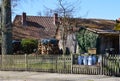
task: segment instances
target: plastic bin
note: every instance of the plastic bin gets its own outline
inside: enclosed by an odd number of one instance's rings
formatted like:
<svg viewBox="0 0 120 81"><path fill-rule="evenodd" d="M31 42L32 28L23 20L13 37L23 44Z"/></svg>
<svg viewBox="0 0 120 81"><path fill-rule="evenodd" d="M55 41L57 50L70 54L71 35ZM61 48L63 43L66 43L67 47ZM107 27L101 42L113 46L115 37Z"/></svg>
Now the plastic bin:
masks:
<svg viewBox="0 0 120 81"><path fill-rule="evenodd" d="M83 56L78 56L78 64L81 65L83 64Z"/></svg>
<svg viewBox="0 0 120 81"><path fill-rule="evenodd" d="M88 56L84 56L83 59L83 64L86 65L88 64L88 58L87 60Z"/></svg>
<svg viewBox="0 0 120 81"><path fill-rule="evenodd" d="M92 65L95 65L97 61L97 58L94 54L92 57Z"/></svg>
<svg viewBox="0 0 120 81"><path fill-rule="evenodd" d="M92 65L92 60L93 62L92 56L88 56L88 65Z"/></svg>

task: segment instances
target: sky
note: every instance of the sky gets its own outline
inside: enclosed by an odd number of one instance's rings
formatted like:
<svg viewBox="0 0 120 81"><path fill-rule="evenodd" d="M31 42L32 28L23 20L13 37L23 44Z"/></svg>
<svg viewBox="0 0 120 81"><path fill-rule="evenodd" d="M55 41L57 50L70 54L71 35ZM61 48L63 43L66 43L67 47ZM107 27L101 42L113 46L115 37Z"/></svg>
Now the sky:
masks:
<svg viewBox="0 0 120 81"><path fill-rule="evenodd" d="M78 2L77 2L74 0L65 0L70 3L74 3L75 7L77 7L75 14L75 17L89 18L104 19L114 20L119 18L120 16L120 0L78 0ZM52 9L55 9L58 5L57 0L19 0L21 1L17 2L17 6L13 9L14 14L13 12L13 17L14 19L15 15L20 15L24 12L28 13L26 14L29 15L37 16L39 11L40 13L41 11L41 15L43 15L45 11L45 7Z"/></svg>

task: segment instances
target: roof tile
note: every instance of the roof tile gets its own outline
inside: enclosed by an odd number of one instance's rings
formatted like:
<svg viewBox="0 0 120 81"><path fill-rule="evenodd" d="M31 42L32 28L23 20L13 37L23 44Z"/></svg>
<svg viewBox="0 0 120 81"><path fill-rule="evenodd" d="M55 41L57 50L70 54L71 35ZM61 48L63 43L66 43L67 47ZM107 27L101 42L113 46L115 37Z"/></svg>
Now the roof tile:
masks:
<svg viewBox="0 0 120 81"><path fill-rule="evenodd" d="M37 39L46 38L53 38L55 35L56 28L54 24L53 23L53 18L52 17L48 17L34 16L27 16L26 24L24 27L21 22L22 17L21 19L22 16L21 15L17 15L15 18L14 22L13 23L13 39L29 38Z"/></svg>

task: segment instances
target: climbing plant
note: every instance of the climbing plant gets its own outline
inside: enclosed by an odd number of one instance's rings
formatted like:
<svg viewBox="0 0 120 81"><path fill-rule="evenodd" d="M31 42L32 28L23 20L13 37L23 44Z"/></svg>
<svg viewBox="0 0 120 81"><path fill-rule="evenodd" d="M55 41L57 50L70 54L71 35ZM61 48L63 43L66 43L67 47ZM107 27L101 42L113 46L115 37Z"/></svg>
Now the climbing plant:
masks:
<svg viewBox="0 0 120 81"><path fill-rule="evenodd" d="M83 53L88 52L86 51L90 48L96 48L97 40L98 35L95 33L90 31L83 28L82 29L81 28L77 34L77 38L79 46L79 49L81 53Z"/></svg>

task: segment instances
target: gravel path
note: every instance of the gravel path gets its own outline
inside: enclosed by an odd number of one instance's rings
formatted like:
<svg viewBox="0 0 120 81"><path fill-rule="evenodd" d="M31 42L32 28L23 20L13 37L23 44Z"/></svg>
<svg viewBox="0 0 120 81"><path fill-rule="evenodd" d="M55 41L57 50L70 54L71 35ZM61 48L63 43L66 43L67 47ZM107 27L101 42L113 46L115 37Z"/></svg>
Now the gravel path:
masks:
<svg viewBox="0 0 120 81"><path fill-rule="evenodd" d="M18 72L14 71L16 72L10 71L0 71L0 81L120 81L120 78L118 77L112 77L101 75L89 75L75 74L64 74L50 73L35 72Z"/></svg>

